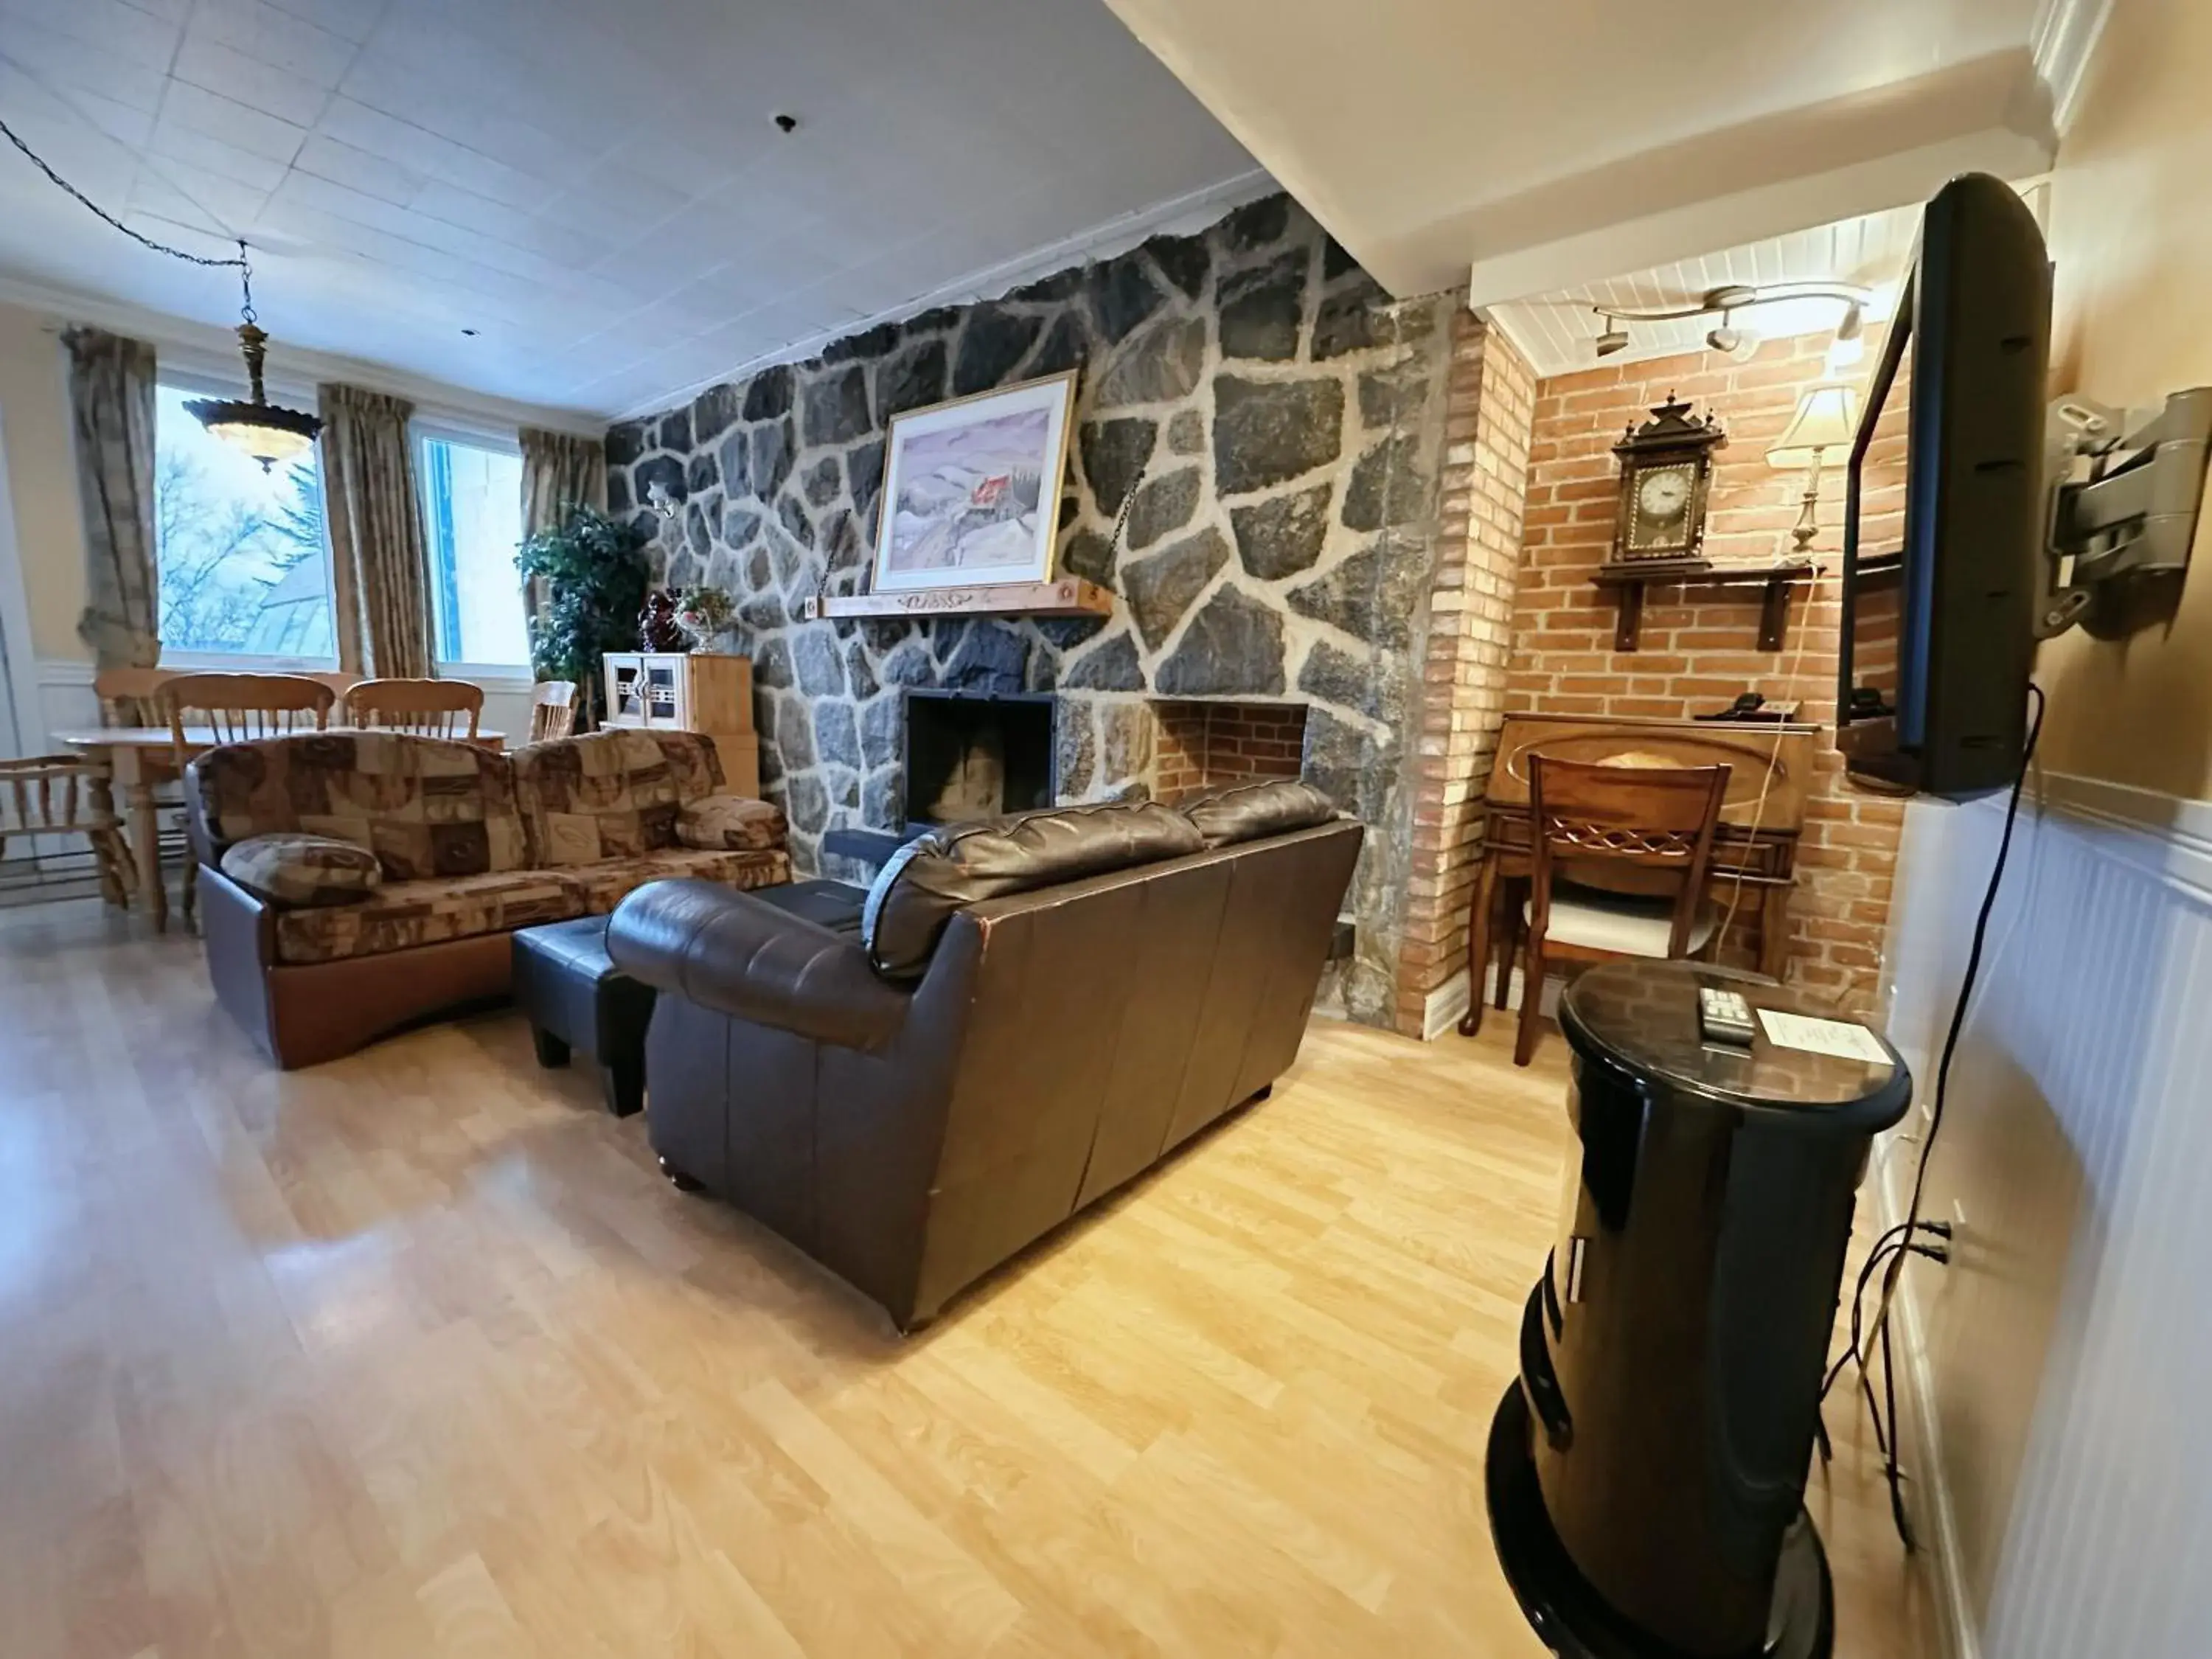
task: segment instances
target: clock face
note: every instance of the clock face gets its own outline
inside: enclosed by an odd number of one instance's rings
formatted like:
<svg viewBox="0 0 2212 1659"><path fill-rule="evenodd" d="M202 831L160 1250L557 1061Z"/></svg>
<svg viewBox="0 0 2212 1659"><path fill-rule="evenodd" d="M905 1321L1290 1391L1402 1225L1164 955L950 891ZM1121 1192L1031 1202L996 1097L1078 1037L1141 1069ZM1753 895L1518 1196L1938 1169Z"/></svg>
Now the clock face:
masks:
<svg viewBox="0 0 2212 1659"><path fill-rule="evenodd" d="M1695 483L1694 466L1686 465L1650 470L1642 476L1636 489L1631 545L1638 547L1673 547L1687 545L1687 514Z"/></svg>

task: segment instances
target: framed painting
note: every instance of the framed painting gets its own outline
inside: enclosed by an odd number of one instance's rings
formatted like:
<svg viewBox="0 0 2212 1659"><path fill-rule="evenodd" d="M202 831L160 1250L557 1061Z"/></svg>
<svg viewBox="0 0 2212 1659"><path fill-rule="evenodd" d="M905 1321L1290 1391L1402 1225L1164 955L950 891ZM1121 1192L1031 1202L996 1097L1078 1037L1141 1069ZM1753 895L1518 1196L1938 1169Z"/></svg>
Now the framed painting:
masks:
<svg viewBox="0 0 2212 1659"><path fill-rule="evenodd" d="M1052 577L1076 383L1073 371L898 415L889 430L872 586L878 592L1047 581Z"/></svg>

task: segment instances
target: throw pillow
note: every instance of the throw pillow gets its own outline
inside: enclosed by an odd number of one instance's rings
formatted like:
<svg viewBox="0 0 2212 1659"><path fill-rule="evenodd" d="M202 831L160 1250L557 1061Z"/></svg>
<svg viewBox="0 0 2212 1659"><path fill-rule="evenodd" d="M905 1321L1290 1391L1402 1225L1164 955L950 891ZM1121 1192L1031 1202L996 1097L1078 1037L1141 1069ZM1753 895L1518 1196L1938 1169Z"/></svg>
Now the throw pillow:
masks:
<svg viewBox="0 0 2212 1659"><path fill-rule="evenodd" d="M1328 823L1337 816L1334 804L1321 790L1302 781L1286 779L1236 785L1185 805L1182 810L1199 830L1208 849L1229 846Z"/></svg>
<svg viewBox="0 0 2212 1659"><path fill-rule="evenodd" d="M702 850L770 851L785 845L787 828L783 811L764 800L715 793L682 805L676 821L676 836L684 847Z"/></svg>
<svg viewBox="0 0 2212 1659"><path fill-rule="evenodd" d="M384 876L375 853L354 842L319 836L297 833L276 833L250 837L234 843L223 853L219 866L222 873L267 902L285 908L301 908L352 903L368 897L380 886Z"/></svg>

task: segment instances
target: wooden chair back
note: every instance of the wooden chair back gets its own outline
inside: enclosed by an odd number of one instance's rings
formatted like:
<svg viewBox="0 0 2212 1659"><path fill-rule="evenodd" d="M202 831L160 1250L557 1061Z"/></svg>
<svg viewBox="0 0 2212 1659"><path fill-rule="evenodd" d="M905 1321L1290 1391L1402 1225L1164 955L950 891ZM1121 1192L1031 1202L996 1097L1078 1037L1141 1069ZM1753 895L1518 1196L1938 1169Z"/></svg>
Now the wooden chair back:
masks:
<svg viewBox="0 0 2212 1659"><path fill-rule="evenodd" d="M179 769L191 758L186 728L207 728L222 743L239 742L325 727L337 695L329 685L309 677L295 675L215 672L179 674L164 684L158 693L166 722L171 726Z"/></svg>
<svg viewBox="0 0 2212 1659"><path fill-rule="evenodd" d="M393 678L362 680L347 690L343 700L343 724L405 732L429 737L474 740L477 735L484 694L482 687L465 681Z"/></svg>
<svg viewBox="0 0 2212 1659"><path fill-rule="evenodd" d="M100 724L105 727L151 727L168 723L160 707L160 688L178 676L179 670L132 667L105 670L94 675L94 690L100 706Z"/></svg>
<svg viewBox="0 0 2212 1659"><path fill-rule="evenodd" d="M1529 757L1530 813L1534 830L1529 927L1534 940L1545 937L1556 869L1561 860L1620 863L1668 872L1680 880L1673 914L1668 956L1686 955L1702 895L1722 802L1730 773L1729 766L1659 769L1584 763L1533 755Z"/></svg>
<svg viewBox="0 0 2212 1659"><path fill-rule="evenodd" d="M0 843L13 836L82 833L115 830L118 826L109 777L104 768L82 756L54 756L0 761Z"/></svg>
<svg viewBox="0 0 2212 1659"><path fill-rule="evenodd" d="M530 743L536 743L566 738L574 733L578 686L570 680L539 681L532 688Z"/></svg>

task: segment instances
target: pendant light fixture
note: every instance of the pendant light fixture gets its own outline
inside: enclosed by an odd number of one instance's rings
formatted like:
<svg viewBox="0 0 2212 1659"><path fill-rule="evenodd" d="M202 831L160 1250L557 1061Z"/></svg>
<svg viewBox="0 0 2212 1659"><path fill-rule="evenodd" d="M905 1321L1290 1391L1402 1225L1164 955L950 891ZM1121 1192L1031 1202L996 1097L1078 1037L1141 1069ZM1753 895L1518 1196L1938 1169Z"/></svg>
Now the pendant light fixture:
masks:
<svg viewBox="0 0 2212 1659"><path fill-rule="evenodd" d="M246 245L240 240L239 260L243 293L242 320L236 331L248 375L250 398L194 399L184 405L210 434L257 460L266 472L277 463L295 459L312 447L324 423L317 416L268 402L264 392L264 368L268 335L259 327L252 296L250 264L246 261Z"/></svg>

